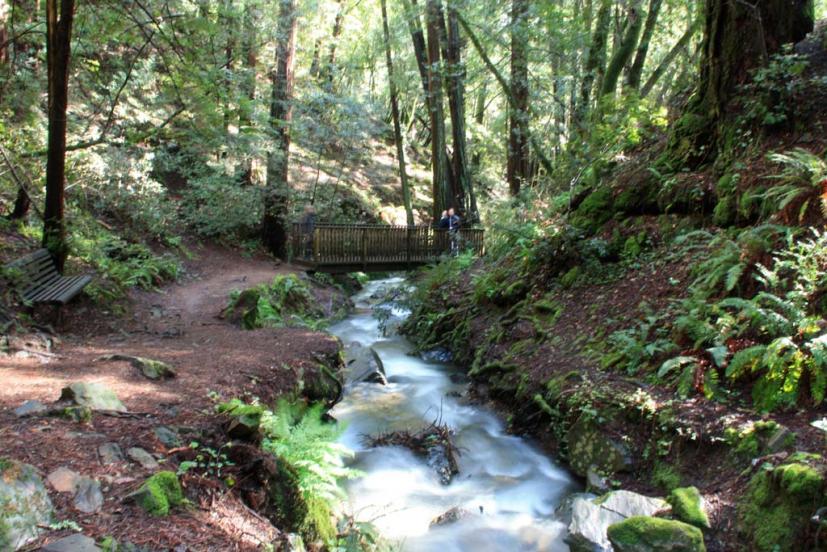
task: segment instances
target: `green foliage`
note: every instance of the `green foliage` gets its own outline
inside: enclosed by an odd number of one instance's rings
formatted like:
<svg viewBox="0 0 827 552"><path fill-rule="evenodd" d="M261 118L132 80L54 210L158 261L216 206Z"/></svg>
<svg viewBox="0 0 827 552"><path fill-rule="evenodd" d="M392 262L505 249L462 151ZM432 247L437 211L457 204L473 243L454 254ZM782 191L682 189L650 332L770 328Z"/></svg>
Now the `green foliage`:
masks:
<svg viewBox="0 0 827 552"><path fill-rule="evenodd" d="M169 471L162 471L153 475L145 481L139 490L136 496L139 505L150 514L154 516L164 516L168 515L171 508L181 505L185 502L184 496L177 475Z"/></svg>
<svg viewBox="0 0 827 552"><path fill-rule="evenodd" d="M188 447L196 452L194 460L182 461L179 465L177 472L178 476L195 471L202 475L222 479L225 469L234 465L234 464L228 457L226 450L232 446L232 443L227 443L217 448L206 446L193 440Z"/></svg>
<svg viewBox="0 0 827 552"><path fill-rule="evenodd" d="M608 338L609 353L603 359L603 367L619 367L631 376L653 366L654 361L674 351L676 347L668 337L668 331L660 316L653 314L648 314L634 327L614 332Z"/></svg>
<svg viewBox="0 0 827 552"><path fill-rule="evenodd" d="M190 180L184 194L181 211L182 219L197 235L209 238L217 238L236 239L254 235L259 227L262 215L263 195L260 187L241 186L239 182L221 173L212 173L205 176Z"/></svg>
<svg viewBox="0 0 827 552"><path fill-rule="evenodd" d="M314 540L320 539L328 543L332 542L336 535L331 513L336 504L346 496L337 483L340 478L354 477L358 473L345 467L343 459L352 454L337 442L343 428L323 420L324 412L322 405L307 407L300 403L291 403L281 400L274 411L263 411L261 425L265 438L262 443L262 448L286 462L294 468L297 475L299 488L308 506L308 512L303 533Z"/></svg>
<svg viewBox="0 0 827 552"><path fill-rule="evenodd" d="M652 475L652 482L657 486L665 491L670 492L681 486L682 479L681 475L675 467L665 462L659 462L655 464Z"/></svg>
<svg viewBox="0 0 827 552"><path fill-rule="evenodd" d="M741 92L745 100L741 120L743 125L759 125L772 128L793 123L797 115L797 97L803 90L809 81L803 76L809 62L806 56L794 52L791 46L787 46L783 52L773 55L768 64L757 69L749 82L741 87Z"/></svg>
<svg viewBox="0 0 827 552"><path fill-rule="evenodd" d="M314 297L307 283L294 274L277 275L272 282L248 289L242 292L235 291L231 294L229 306L224 311L224 317L239 320L245 329L254 329L266 327L300 326L318 329L323 327L326 323L324 311Z"/></svg>
<svg viewBox="0 0 827 552"><path fill-rule="evenodd" d="M777 183L752 191L744 200L759 203L761 208L761 214L766 217L778 214L788 221L802 223L813 210L817 210L820 216L827 216L827 203L822 195L827 178L827 160L804 149L796 149L785 153L770 153L768 159L781 167L781 172L772 177Z"/></svg>

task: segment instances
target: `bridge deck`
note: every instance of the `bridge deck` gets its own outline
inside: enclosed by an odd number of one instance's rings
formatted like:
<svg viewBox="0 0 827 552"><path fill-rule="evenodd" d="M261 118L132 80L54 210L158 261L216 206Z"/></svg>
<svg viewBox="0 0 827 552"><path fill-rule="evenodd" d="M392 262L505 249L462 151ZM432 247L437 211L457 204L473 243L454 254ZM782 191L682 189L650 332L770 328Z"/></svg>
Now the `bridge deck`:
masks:
<svg viewBox="0 0 827 552"><path fill-rule="evenodd" d="M338 273L361 271L378 271L404 270L438 261L441 256L457 250L472 250L477 254L484 253L484 229L462 229L456 234L426 226L348 225L340 224L315 224L312 228L297 222L292 228L291 245L293 262L319 272Z"/></svg>

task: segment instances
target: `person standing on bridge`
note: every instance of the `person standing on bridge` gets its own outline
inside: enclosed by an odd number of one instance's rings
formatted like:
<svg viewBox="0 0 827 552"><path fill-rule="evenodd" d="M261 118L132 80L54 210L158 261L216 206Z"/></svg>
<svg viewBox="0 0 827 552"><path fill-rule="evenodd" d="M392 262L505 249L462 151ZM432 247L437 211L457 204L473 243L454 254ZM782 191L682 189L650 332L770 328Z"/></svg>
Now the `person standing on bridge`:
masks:
<svg viewBox="0 0 827 552"><path fill-rule="evenodd" d="M461 225L461 218L456 213L455 209L452 207L443 213L443 217L440 222L440 228L448 230L450 250L451 255L456 256L459 251L459 232Z"/></svg>

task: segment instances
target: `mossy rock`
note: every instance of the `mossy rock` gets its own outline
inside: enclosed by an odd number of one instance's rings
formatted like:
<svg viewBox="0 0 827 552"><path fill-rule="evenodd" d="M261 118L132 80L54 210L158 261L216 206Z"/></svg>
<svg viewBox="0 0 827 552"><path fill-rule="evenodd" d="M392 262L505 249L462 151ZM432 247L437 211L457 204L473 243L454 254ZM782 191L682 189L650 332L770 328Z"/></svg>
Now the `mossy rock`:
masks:
<svg viewBox="0 0 827 552"><path fill-rule="evenodd" d="M601 473L610 474L627 471L633 467L633 461L630 453L626 446L607 436L594 424L583 416L572 425L567 434L569 466L577 474L584 478L592 467Z"/></svg>
<svg viewBox="0 0 827 552"><path fill-rule="evenodd" d="M127 408L118 398L114 392L103 384L92 382L78 382L69 385L63 389L60 397L60 401L67 402L97 410L126 412Z"/></svg>
<svg viewBox="0 0 827 552"><path fill-rule="evenodd" d="M561 286L566 289L573 287L576 283L581 274L581 270L579 266L574 266L564 274L560 277L559 281Z"/></svg>
<svg viewBox="0 0 827 552"><path fill-rule="evenodd" d="M171 508L184 504L184 495L176 473L169 471L161 471L147 479L135 495L137 503L152 516L165 516L169 514Z"/></svg>
<svg viewBox="0 0 827 552"><path fill-rule="evenodd" d="M672 507L672 513L674 518L689 524L702 529L707 529L711 527L709 519L704 507L704 502L699 490L695 487L675 488L669 495L667 500Z"/></svg>
<svg viewBox="0 0 827 552"><path fill-rule="evenodd" d="M820 508L827 506L827 495L825 491L825 466L821 460L812 459L807 464L807 458L798 456L803 462L794 461L775 467L764 465L751 479L746 492L738 505L739 529L751 549L761 552L790 552L807 549L806 545L811 539L814 528L810 522L811 515Z"/></svg>
<svg viewBox="0 0 827 552"><path fill-rule="evenodd" d="M736 457L743 459L750 459L764 455L777 453L781 451L790 449L794 446L796 437L789 429L772 420L760 420L739 429L733 428L726 428L724 435L726 442L731 446Z"/></svg>
<svg viewBox="0 0 827 552"><path fill-rule="evenodd" d="M257 327L258 319L258 305L261 295L259 288L252 288L242 291L234 301L222 313L222 318L247 329L251 329Z"/></svg>
<svg viewBox="0 0 827 552"><path fill-rule="evenodd" d="M614 201L612 189L607 186L599 186L598 189L589 194L575 211L572 215L571 220L572 224L587 231L595 232L613 217L614 213L613 203Z"/></svg>
<svg viewBox="0 0 827 552"><path fill-rule="evenodd" d="M608 538L614 548L615 552L702 552L706 550L702 533L697 527L678 521L642 516L635 516L610 526L607 532Z"/></svg>
<svg viewBox="0 0 827 552"><path fill-rule="evenodd" d="M50 523L54 515L53 507L43 481L33 466L10 460L0 458L0 550L15 550L26 545L38 537L41 527Z"/></svg>
<svg viewBox="0 0 827 552"><path fill-rule="evenodd" d="M86 406L70 406L54 411L57 416L73 422L82 423L91 423L93 415L92 409Z"/></svg>

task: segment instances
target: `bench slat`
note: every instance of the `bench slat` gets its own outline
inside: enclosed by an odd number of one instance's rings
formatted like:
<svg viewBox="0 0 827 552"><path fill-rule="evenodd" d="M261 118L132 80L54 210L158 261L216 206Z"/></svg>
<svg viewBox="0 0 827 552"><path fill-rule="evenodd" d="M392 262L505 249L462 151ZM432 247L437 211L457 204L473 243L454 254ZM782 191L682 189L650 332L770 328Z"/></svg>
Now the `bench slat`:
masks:
<svg viewBox="0 0 827 552"><path fill-rule="evenodd" d="M6 267L22 272L21 277L13 279L21 289L24 300L34 303L54 303L65 304L75 296L93 280L87 275L67 277L60 275L49 252L45 249L41 249L6 265Z"/></svg>

